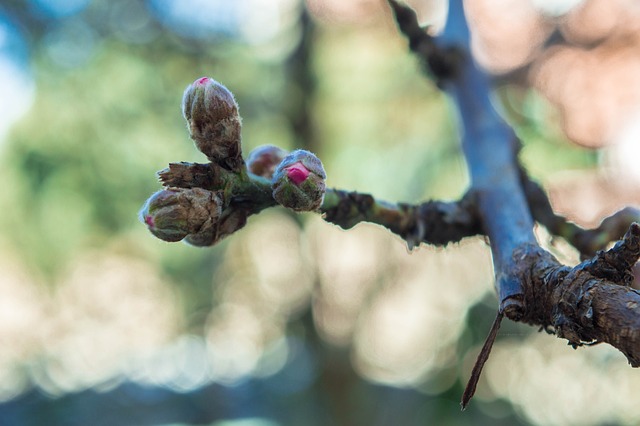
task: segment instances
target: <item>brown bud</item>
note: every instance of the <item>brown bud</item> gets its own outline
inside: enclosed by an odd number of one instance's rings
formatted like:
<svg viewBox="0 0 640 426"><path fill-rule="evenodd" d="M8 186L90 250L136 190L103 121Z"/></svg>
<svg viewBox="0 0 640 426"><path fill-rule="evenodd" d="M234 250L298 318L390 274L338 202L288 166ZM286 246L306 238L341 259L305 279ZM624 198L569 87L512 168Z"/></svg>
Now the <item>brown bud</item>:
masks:
<svg viewBox="0 0 640 426"><path fill-rule="evenodd" d="M256 175L271 179L274 173L276 168L286 156L289 153L285 150L273 145L263 145L265 146L260 146L251 151L246 163L248 171Z"/></svg>
<svg viewBox="0 0 640 426"><path fill-rule="evenodd" d="M199 188L184 189L180 188L171 188L156 192L146 202L140 212L140 220L146 224L151 233L162 240L172 242L179 241L191 234L198 233L202 229L212 227L218 222L222 212L223 200L217 193Z"/></svg>
<svg viewBox="0 0 640 426"><path fill-rule="evenodd" d="M227 236L241 229L247 223L248 212L241 209L236 209L232 207L228 207L222 214L218 222L210 224L206 224L196 233L191 234L186 237L185 242L195 246L212 246Z"/></svg>
<svg viewBox="0 0 640 426"><path fill-rule="evenodd" d="M182 106L183 114L187 122L190 135L199 150L205 154L210 160L234 170L242 166L241 145L241 120L238 110L238 106L231 92L223 85L209 77L201 77L187 87L183 95Z"/></svg>

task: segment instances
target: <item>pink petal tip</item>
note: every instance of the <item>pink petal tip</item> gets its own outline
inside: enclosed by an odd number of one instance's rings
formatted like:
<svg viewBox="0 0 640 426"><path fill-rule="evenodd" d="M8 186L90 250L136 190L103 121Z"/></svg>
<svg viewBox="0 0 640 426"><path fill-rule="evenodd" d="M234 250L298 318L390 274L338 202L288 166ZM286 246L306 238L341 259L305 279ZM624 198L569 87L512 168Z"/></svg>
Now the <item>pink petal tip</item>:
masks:
<svg viewBox="0 0 640 426"><path fill-rule="evenodd" d="M297 162L290 166L285 169L288 177L294 184L298 185L306 180L310 173L310 172L301 162Z"/></svg>

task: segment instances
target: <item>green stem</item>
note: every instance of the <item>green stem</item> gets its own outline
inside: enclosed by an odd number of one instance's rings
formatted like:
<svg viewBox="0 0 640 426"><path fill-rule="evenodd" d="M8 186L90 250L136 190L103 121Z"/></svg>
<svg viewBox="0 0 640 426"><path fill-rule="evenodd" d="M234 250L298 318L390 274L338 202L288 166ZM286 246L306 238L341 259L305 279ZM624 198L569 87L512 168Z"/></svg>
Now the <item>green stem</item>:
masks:
<svg viewBox="0 0 640 426"><path fill-rule="evenodd" d="M272 195L271 181L263 177L249 173L244 169L238 174L234 174L234 178L230 180L230 184L225 191L225 196L229 197L230 205L237 206L241 205L247 208L249 214L256 214L268 207L273 207L277 204Z"/></svg>

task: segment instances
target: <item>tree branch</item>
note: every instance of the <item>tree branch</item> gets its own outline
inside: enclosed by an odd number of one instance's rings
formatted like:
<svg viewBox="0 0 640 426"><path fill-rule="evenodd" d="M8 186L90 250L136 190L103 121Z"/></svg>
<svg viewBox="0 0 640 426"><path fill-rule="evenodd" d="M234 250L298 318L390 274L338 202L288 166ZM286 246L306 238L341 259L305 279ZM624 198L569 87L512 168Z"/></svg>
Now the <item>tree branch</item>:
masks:
<svg viewBox="0 0 640 426"><path fill-rule="evenodd" d="M345 229L349 229L361 222L369 222L383 226L404 239L410 250L422 243L441 245L459 241L463 238L482 234L482 228L476 210L475 198L469 193L458 202L428 201L420 204L394 203L376 199L373 195L337 189L327 189L323 202L318 211L325 221L335 224ZM158 172L159 181L166 187L192 188L197 187L212 191L222 190L231 200L231 210L241 209L246 215L256 214L265 209L277 205L271 194L270 182L267 178L248 173L239 174L218 166L214 163L205 164L181 162L170 164L168 168Z"/></svg>
<svg viewBox="0 0 640 426"><path fill-rule="evenodd" d="M449 7L449 13L444 32L437 41L441 45L447 46L456 45L465 58L455 76L444 84L445 90L451 95L458 110L461 126L462 146L470 173L472 190L477 196L479 213L482 219L484 229L491 242L500 307L507 317L518 316L524 308L522 304L523 290L512 255L517 248L529 244L536 244L533 228L533 220L520 181L515 152L515 134L499 115L493 106L490 79L475 64L468 49L469 35L461 0L451 0Z"/></svg>
<svg viewBox="0 0 640 426"><path fill-rule="evenodd" d="M415 53L422 61L426 71L434 77L436 84L440 87L446 81L452 78L457 73L460 63L464 56L455 44L450 46L437 46L435 38L430 35L419 25L415 11L409 7L401 4L394 0L389 0L389 4L394 14L396 22L404 35L408 38L411 51Z"/></svg>
<svg viewBox="0 0 640 426"><path fill-rule="evenodd" d="M564 238L579 251L584 259L594 256L600 250L605 249L608 244L623 237L633 222L640 221L640 210L630 207L625 208L604 219L596 229L584 229L554 212L546 194L539 184L530 179L526 172L520 165L521 180L531 212L535 220L543 225L554 235Z"/></svg>
<svg viewBox="0 0 640 426"><path fill-rule="evenodd" d="M449 93L458 111L461 124L462 146L471 176L471 191L475 196L484 232L490 239L500 305L497 318L478 358L462 401L463 410L472 397L482 368L488 356L503 314L512 320L537 325L566 339L575 347L588 343L608 342L622 351L634 367L640 365L640 293L628 286L632 280L631 269L640 255L640 226L634 223L618 244L607 252L597 252L612 240L620 237L633 220L638 218L636 211L627 209L606 220L595 230L584 230L554 214L544 191L528 177L517 161L518 144L514 132L501 118L491 103L491 79L474 64L469 49L469 34L461 0L450 0L448 17L443 34L436 39L421 40L415 15L408 12L394 0L388 0L395 14L400 29L410 41L410 48L428 63L438 48L446 52L457 52L456 61L448 64L459 67L446 75L437 76L437 84ZM533 231L533 218L544 224L555 234L564 236L585 255L597 253L592 259L572 268L563 265L537 244ZM415 48L428 42L430 48Z"/></svg>
<svg viewBox="0 0 640 426"><path fill-rule="evenodd" d="M422 243L437 245L445 245L451 242L457 242L466 237L481 234L481 226L475 208L475 204L472 196L468 195L458 202L429 201L418 205L402 203L395 204L376 200L371 195L333 189L327 191L321 210L324 214L324 220L348 229L360 222L369 222L381 225L403 238L410 249Z"/></svg>
<svg viewBox="0 0 640 426"><path fill-rule="evenodd" d="M622 239L608 252L599 252L595 257L572 268L561 265L555 258L537 246L524 247L514 253L514 257L521 257L520 271L523 281L527 309L520 321L542 327L562 338L566 338L573 347L604 342L618 348L627 358L633 367L640 367L640 293L629 286L633 279L631 269L640 256L640 225L634 223Z"/></svg>

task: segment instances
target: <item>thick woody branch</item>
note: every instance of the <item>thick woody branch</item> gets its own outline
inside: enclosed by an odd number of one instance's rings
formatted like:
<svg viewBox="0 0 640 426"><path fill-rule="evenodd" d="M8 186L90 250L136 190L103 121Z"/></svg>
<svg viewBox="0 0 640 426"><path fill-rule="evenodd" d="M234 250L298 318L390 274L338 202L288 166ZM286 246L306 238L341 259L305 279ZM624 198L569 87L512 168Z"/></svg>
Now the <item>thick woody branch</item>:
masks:
<svg viewBox="0 0 640 426"><path fill-rule="evenodd" d="M512 255L516 249L524 245L536 244L533 228L533 221L520 180L516 157L516 138L514 132L503 120L493 106L490 78L475 65L468 49L469 35L461 0L451 0L449 7L449 13L444 32L437 41L440 46L458 46L464 57L454 79L447 82L444 87L451 96L458 111L461 127L462 146L470 173L472 189L477 196L479 214L482 219L484 231L490 240L496 276L496 283L501 309L507 317L518 316L522 306L523 287L515 272L517 264Z"/></svg>
<svg viewBox="0 0 640 426"><path fill-rule="evenodd" d="M633 223L622 240L609 252L599 252L590 260L572 268L563 265L538 245L533 233L534 218L548 227L553 233L567 237L584 255L593 254L623 234L630 221L637 217L635 211L625 210L604 221L597 230L586 231L555 215L543 190L525 176L517 161L517 140L513 131L498 115L491 101L491 80L474 63L469 51L469 34L461 0L450 0L449 13L444 32L438 39L430 39L419 43L431 43L428 49L416 49L416 45L421 38L415 14L406 13L394 0L389 0L401 30L410 40L411 49L428 63L434 48L445 52L458 51L457 69L439 83L450 95L458 111L461 124L462 146L471 176L471 190L475 195L483 230L490 240L496 276L496 286L500 303L499 314L479 357L463 397L462 406L466 406L473 395L482 367L488 356L503 314L512 320L537 325L566 339L575 347L587 343L607 342L622 351L633 366L640 366L640 293L628 287L631 280L631 269L640 254L640 227Z"/></svg>
<svg viewBox="0 0 640 426"><path fill-rule="evenodd" d="M526 308L520 321L539 326L564 338L574 347L603 342L611 344L625 354L631 365L635 367L640 366L640 292L628 286L632 280L631 269L640 256L640 225L634 223L622 239L608 252L600 252L592 259L571 268L562 265L548 253L536 246L524 247L513 255L521 258L520 273L525 291L524 304Z"/></svg>

